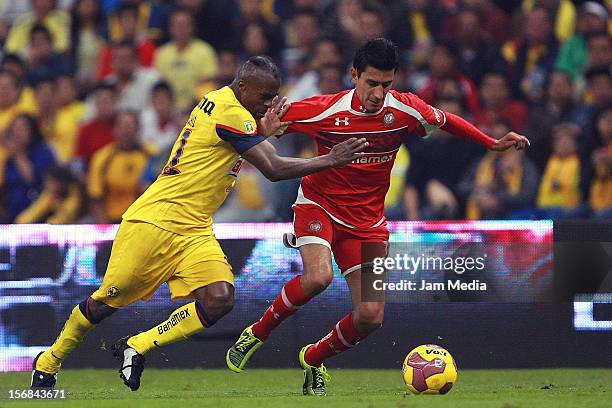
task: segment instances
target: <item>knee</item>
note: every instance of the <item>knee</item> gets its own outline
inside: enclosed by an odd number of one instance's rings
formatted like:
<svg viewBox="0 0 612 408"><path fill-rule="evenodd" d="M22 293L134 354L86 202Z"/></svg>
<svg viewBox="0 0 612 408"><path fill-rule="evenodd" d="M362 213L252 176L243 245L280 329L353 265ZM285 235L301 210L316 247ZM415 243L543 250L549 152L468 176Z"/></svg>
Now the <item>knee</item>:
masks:
<svg viewBox="0 0 612 408"><path fill-rule="evenodd" d="M198 296L199 301L203 307L207 318L209 319L211 324L215 322L232 310L234 305L234 296L233 291L211 291L202 296Z"/></svg>
<svg viewBox="0 0 612 408"><path fill-rule="evenodd" d="M320 293L324 291L331 283L333 279L333 271L328 268L323 269L317 269L305 270L303 275L301 279L301 284L303 289L306 294L312 296Z"/></svg>
<svg viewBox="0 0 612 408"><path fill-rule="evenodd" d="M110 306L100 301L96 301L90 297L85 300L79 304L79 308L82 313L92 324L96 324L108 317L118 310L118 309Z"/></svg>
<svg viewBox="0 0 612 408"><path fill-rule="evenodd" d="M362 302L355 312L354 319L355 325L358 331L364 333L368 333L377 329L382 325L384 317L384 304L369 302Z"/></svg>

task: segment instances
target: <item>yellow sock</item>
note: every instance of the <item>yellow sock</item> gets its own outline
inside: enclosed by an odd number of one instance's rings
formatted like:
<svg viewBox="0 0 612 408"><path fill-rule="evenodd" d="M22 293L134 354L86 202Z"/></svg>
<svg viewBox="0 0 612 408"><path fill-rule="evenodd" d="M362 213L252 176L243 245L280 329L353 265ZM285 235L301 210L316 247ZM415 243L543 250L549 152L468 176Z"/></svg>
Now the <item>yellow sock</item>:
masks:
<svg viewBox="0 0 612 408"><path fill-rule="evenodd" d="M83 339L86 335L94 326L82 313L77 304L73 309L57 339L49 349L39 356L36 365L36 369L48 373L53 374L58 372L62 363L65 359Z"/></svg>
<svg viewBox="0 0 612 408"><path fill-rule="evenodd" d="M205 327L202 323L197 313L196 306L196 302L192 302L175 310L167 320L147 331L138 334L129 338L127 342L129 346L136 350L139 354L144 354L156 346L160 347L188 337L203 330Z"/></svg>

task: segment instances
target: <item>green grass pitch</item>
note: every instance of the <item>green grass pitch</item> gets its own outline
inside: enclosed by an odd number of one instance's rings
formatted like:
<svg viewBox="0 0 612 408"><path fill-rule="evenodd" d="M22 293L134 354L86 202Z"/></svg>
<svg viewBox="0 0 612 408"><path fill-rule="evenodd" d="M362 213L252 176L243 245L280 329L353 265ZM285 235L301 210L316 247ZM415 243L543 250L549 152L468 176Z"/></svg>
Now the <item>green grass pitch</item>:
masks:
<svg viewBox="0 0 612 408"><path fill-rule="evenodd" d="M328 396L320 398L301 396L302 372L297 369L252 369L240 374L218 369L184 370L165 370L147 369L143 374L143 381L139 391L131 392L121 382L116 371L95 369L61 371L57 388L65 388L69 394L68 399L60 402L42 401L11 401L7 399L9 389L24 389L29 383L29 373L0 373L0 407L52 406L110 408L143 407L147 408L192 406L221 408L308 407L369 407L419 408L423 407L500 408L525 408L612 407L612 369L551 369L529 370L460 370L457 383L448 395L406 395L400 370L357 370L329 369L333 379L327 386Z"/></svg>

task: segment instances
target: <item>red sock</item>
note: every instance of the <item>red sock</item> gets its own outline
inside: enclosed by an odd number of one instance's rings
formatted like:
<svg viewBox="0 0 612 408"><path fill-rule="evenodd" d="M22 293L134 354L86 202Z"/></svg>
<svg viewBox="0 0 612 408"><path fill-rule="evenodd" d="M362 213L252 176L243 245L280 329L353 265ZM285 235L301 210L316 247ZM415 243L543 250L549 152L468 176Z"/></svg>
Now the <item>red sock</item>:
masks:
<svg viewBox="0 0 612 408"><path fill-rule="evenodd" d="M354 346L360 341L368 335L360 335L357 331L353 322L353 314L351 312L339 321L332 330L332 331L307 350L305 354L305 361L310 365L317 367L321 365L324 360L349 349Z"/></svg>
<svg viewBox="0 0 612 408"><path fill-rule="evenodd" d="M253 334L262 341L266 341L270 333L274 329L283 321L290 316L297 312L301 306L308 302L311 298L304 293L300 283L302 274L294 278L285 284L280 293L258 322L255 323L252 328Z"/></svg>

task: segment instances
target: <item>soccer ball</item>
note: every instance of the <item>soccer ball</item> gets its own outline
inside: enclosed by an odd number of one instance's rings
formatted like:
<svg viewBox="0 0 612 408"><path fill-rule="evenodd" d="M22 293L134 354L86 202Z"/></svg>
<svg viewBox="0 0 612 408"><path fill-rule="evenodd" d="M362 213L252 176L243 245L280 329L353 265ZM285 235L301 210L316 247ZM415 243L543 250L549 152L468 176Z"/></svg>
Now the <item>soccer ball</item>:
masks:
<svg viewBox="0 0 612 408"><path fill-rule="evenodd" d="M450 391L457 378L457 366L454 359L446 349L436 345L429 344L418 346L409 352L404 361L402 370L405 383L410 392L414 394L445 394Z"/></svg>

